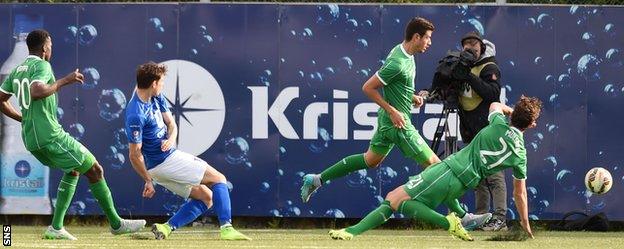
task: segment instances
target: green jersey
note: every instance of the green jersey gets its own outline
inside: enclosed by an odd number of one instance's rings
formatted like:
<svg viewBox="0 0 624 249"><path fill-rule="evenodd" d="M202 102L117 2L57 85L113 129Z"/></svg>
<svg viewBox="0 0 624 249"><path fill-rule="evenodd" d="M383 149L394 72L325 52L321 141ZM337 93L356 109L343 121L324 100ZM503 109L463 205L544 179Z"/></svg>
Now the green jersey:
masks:
<svg viewBox="0 0 624 249"><path fill-rule="evenodd" d="M522 132L508 124L504 115L499 112L491 112L488 118L490 124L482 129L476 136L471 143L458 152L450 156L444 160L450 167L453 172L467 188L475 188L482 179L499 171L509 168L513 168L513 176L517 179L526 179L527 173L527 162L526 151Z"/></svg>
<svg viewBox="0 0 624 249"><path fill-rule="evenodd" d="M51 142L53 138L57 137L63 132L62 128L57 119L57 98L56 93L45 98L36 100L31 99L30 87L32 83L37 82L48 84L54 84L55 78L50 63L36 56L30 55L24 62L13 70L5 80L0 87L0 91L8 94L12 94L16 96L22 113L22 136L26 149L30 151L37 150Z"/></svg>
<svg viewBox="0 0 624 249"><path fill-rule="evenodd" d="M390 52L386 59L384 64L376 73L376 75L384 85L383 90L383 97L385 101L402 113L407 122L411 124L410 119L413 102L412 98L414 93L414 84L416 72L416 66L413 55L408 54L404 49L402 44L397 44ZM378 112L378 123L382 126L394 126L390 117L382 107Z"/></svg>

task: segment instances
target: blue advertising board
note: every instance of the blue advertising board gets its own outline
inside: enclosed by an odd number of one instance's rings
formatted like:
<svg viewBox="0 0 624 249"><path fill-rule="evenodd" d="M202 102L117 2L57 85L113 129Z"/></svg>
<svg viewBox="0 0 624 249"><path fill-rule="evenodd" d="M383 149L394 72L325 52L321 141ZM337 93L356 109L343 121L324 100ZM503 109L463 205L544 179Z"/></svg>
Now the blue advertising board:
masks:
<svg viewBox="0 0 624 249"><path fill-rule="evenodd" d="M624 35L619 26L624 20L624 9L607 7L559 6L386 5L192 4L78 4L47 5L0 4L0 61L9 66L20 52L18 28L23 15L40 23L52 34L54 52L51 62L57 79L78 68L86 77L86 84L64 87L59 94L59 119L64 128L91 150L105 169L105 175L121 215L171 215L184 200L160 186L152 199L141 198L143 182L130 165L123 113L135 86L135 72L138 65L148 61L163 63L169 67L164 90L179 128L179 149L198 156L226 175L231 192L233 214L241 216L330 217L360 217L378 205L387 193L421 171L421 167L394 150L377 170L363 170L331 182L319 190L309 203L302 203L298 194L303 174L319 172L346 156L366 151L374 126L377 106L361 92L362 84L378 70L390 49L402 41L405 25L413 17L420 16L433 21L435 28L430 49L415 57L417 65L416 89L429 88L438 61L449 50L459 50L461 36L475 29L496 45L496 58L501 69L502 100L512 104L523 94L540 98L545 103L538 127L525 133L529 170L527 182L531 219L557 219L569 211L605 212L612 219L623 220L621 193L624 173L621 154L624 146L618 139L624 136L624 112L617 110L624 102L622 39ZM596 165L612 171L614 187L609 193L599 196L586 193L583 181L585 172ZM441 104L429 104L413 111L412 119L426 141L431 141L442 108ZM88 190L86 180L81 180L69 214L100 214L99 206ZM4 168L25 171L24 162L13 158L24 151L13 152L3 146L2 151L2 189L14 186ZM53 204L61 172L51 169L46 184ZM29 163L30 177L39 179L48 177L39 164ZM511 192L511 176L508 172L509 218L516 218ZM470 210L474 210L474 196L469 192L461 201ZM7 129L5 119L2 134L3 141L20 136ZM37 190L23 196L49 193Z"/></svg>

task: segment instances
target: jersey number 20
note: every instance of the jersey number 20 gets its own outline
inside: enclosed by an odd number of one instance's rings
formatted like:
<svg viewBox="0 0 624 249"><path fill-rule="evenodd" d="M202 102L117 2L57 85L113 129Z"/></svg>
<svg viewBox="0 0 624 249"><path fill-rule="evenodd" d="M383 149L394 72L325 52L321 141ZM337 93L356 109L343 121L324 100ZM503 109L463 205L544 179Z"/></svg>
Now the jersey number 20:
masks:
<svg viewBox="0 0 624 249"><path fill-rule="evenodd" d="M29 109L29 107L32 101L31 99L30 92L30 82L28 78L25 78L21 80L21 81L17 79L14 79L13 83L13 87L17 90L16 95L17 96L19 105L24 109Z"/></svg>

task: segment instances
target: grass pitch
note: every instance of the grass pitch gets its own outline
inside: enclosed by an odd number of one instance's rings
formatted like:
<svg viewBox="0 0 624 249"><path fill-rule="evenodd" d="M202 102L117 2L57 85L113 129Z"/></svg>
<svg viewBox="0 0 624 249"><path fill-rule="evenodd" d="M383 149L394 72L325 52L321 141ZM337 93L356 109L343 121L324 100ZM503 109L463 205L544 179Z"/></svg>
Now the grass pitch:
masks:
<svg viewBox="0 0 624 249"><path fill-rule="evenodd" d="M310 249L323 248L381 248L385 249L396 248L501 248L545 248L552 249L563 248L567 249L576 248L618 248L624 245L624 232L595 233L591 232L555 232L537 231L535 235L537 239L520 242L496 242L484 240L496 234L489 232L470 232L476 241L472 242L466 242L451 238L447 231L437 230L373 230L355 238L351 241L334 241L327 234L328 230L324 229L305 230L273 229L239 230L252 237L254 241L219 241L218 229L212 228L185 228L175 231L168 240L155 240L148 227L142 232L134 235L114 236L109 233L107 227L86 226L69 226L65 228L77 237L79 241L56 241L40 239L45 227L41 226L12 226L12 247L19 248L144 248L152 249L159 248L302 248Z"/></svg>

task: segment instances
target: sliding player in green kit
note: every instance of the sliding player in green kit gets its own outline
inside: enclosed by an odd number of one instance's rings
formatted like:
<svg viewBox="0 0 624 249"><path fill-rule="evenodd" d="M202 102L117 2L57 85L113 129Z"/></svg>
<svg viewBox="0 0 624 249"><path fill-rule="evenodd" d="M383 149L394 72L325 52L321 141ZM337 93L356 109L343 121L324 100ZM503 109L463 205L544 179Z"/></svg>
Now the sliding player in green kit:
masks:
<svg viewBox="0 0 624 249"><path fill-rule="evenodd" d="M301 199L307 203L311 195L327 181L342 177L359 170L377 167L396 145L405 157L412 159L424 167L440 162L440 160L423 139L411 122L411 114L412 106L419 107L424 103L422 97L414 94L414 84L416 76L416 66L413 54L425 52L431 44L431 38L434 27L432 23L426 19L417 17L412 19L406 26L403 42L395 46L388 55L382 67L363 85L362 89L368 97L380 106L378 113L378 126L371 140L368 150L363 154L357 154L345 157L319 174L308 174L303 177L303 185L301 189ZM469 229L479 227L491 219L491 213L476 215L464 212L456 200L456 212L461 213L462 223ZM383 90L383 97L378 91Z"/></svg>
<svg viewBox="0 0 624 249"><path fill-rule="evenodd" d="M536 126L536 121L540 114L541 102L537 99L522 96L513 109L505 105L495 102L490 105L489 125L482 129L468 146L437 164L430 166L421 173L413 177L404 185L397 188L388 194L384 202L356 225L341 230L330 230L329 234L333 239L350 240L355 236L382 224L396 211L402 213L407 217L419 219L446 229L454 236L467 241L473 240L464 228L455 213L451 213L445 217L434 210L441 204L446 204L452 211L457 198L461 197L466 190L475 188L482 179L494 173L509 168L513 168L514 184L514 190L513 194L522 227L532 239L533 237L528 218L527 195L525 181L527 174L527 160L524 146L523 131ZM511 115L511 126L507 121L504 115Z"/></svg>
<svg viewBox="0 0 624 249"><path fill-rule="evenodd" d="M58 187L57 199L51 224L42 236L46 239L59 239L76 240L76 238L64 229L63 222L65 214L71 203L80 174L85 175L90 183L89 189L108 218L111 233L115 235L137 232L145 226L146 220L128 220L120 218L116 211L111 194L103 175L103 168L86 148L63 130L57 119L57 93L63 86L77 82L82 83L85 77L77 70L56 81L49 62L52 54L52 41L49 33L44 30L35 30L28 34L26 41L29 51L29 55L24 62L14 69L0 87L0 109L6 115L22 123L22 136L25 147L44 165L62 170L64 174ZM21 110L21 115L7 102L12 94L16 96Z"/></svg>

